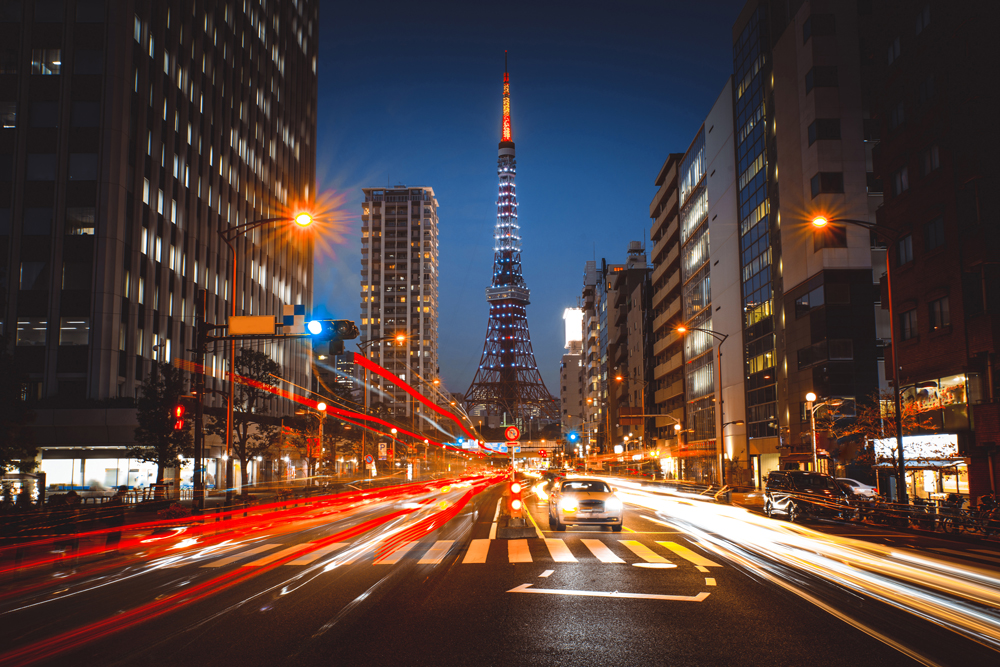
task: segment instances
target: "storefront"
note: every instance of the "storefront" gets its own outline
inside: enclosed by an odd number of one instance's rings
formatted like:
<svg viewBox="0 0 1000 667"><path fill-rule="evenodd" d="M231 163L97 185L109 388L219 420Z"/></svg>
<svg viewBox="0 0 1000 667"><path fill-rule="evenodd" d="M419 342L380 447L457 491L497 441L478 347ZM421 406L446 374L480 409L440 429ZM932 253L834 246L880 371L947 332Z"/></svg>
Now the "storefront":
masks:
<svg viewBox="0 0 1000 667"><path fill-rule="evenodd" d="M904 436L903 449L907 490L910 497L931 500L941 499L953 493L969 496L968 461L958 455L958 434L936 433L934 434ZM876 462L881 473L878 478L888 480L891 488L895 483L894 473L897 460L895 439L879 439L874 441ZM889 488L880 489L882 495L894 495Z"/></svg>

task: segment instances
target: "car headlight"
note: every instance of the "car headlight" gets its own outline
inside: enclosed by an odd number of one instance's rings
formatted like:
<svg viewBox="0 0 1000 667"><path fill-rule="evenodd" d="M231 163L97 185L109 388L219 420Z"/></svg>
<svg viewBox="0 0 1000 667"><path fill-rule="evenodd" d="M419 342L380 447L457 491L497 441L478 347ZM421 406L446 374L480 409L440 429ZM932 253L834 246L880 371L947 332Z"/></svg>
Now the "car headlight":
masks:
<svg viewBox="0 0 1000 667"><path fill-rule="evenodd" d="M576 502L567 499L559 502L559 506L561 511L569 513L576 512L578 508Z"/></svg>
<svg viewBox="0 0 1000 667"><path fill-rule="evenodd" d="M623 506L622 502L619 498L615 497L611 497L605 502L605 506L607 510L614 511L618 511L622 510Z"/></svg>

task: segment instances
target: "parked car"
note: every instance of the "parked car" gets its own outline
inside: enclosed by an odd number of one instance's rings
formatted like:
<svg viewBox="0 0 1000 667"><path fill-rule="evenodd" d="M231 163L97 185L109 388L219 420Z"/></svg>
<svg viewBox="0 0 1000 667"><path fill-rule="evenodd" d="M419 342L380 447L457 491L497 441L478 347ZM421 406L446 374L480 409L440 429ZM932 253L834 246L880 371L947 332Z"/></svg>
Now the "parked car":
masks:
<svg viewBox="0 0 1000 667"><path fill-rule="evenodd" d="M805 517L818 517L841 516L846 512L850 512L849 497L847 493L832 476L820 473L792 470L785 471L772 471L768 474L765 491L764 512L769 518L779 513L785 515L793 522Z"/></svg>
<svg viewBox="0 0 1000 667"><path fill-rule="evenodd" d="M835 478L849 494L866 498L873 498L878 495L877 488L850 478Z"/></svg>
<svg viewBox="0 0 1000 667"><path fill-rule="evenodd" d="M623 503L616 495L614 489L603 480L592 478L574 478L557 480L553 483L549 501L549 523L551 530L564 531L567 525L609 525L614 532L621 532L623 525Z"/></svg>

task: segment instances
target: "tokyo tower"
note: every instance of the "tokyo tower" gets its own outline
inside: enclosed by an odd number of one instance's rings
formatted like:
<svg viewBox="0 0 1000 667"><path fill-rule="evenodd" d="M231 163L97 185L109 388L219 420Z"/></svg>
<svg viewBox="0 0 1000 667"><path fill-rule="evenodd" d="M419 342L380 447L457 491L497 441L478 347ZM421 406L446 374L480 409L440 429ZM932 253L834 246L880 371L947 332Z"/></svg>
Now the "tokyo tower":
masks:
<svg viewBox="0 0 1000 667"><path fill-rule="evenodd" d="M509 81L505 56L505 69L503 83L503 106L502 137L499 144L498 165L499 189L497 204L497 219L494 236L494 261L492 283L485 291L490 310L485 343L479 368L465 396L466 405L470 412L484 412L488 415L508 415L516 420L536 417L559 419L557 401L550 395L539 373L531 344L526 313L530 293L522 276L521 265L521 251L515 188L516 163L511 131Z"/></svg>

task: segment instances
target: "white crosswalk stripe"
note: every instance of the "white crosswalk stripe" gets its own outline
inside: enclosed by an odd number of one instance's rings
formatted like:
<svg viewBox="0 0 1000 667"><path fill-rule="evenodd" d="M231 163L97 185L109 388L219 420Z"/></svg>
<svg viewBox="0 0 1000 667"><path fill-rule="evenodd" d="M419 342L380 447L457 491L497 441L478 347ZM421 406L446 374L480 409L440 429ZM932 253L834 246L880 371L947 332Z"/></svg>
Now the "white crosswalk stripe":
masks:
<svg viewBox="0 0 1000 667"><path fill-rule="evenodd" d="M458 559L462 564L509 563L573 563L632 564L642 567L673 568L678 565L667 556L677 556L686 567L694 566L699 572L707 573L709 568L723 566L679 542L665 541L644 542L636 539L556 538L506 540L472 539L463 553L459 544ZM245 561L241 566L247 568L264 566L287 559L284 566L307 566L330 554L351 547L351 543L334 543L315 548L308 542L289 545L264 544L237 552L221 552L218 559L199 565L204 568L218 568ZM441 564L457 545L453 539L437 541L406 542L385 553L370 548L361 550L343 564L358 562L376 565L394 565L406 561L432 565ZM186 559L168 566L174 568L195 563ZM968 556L989 559L986 555L968 554ZM246 560L259 555L258 559Z"/></svg>

